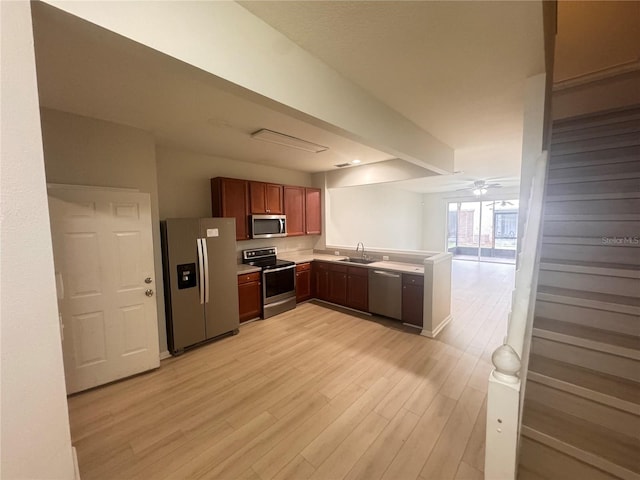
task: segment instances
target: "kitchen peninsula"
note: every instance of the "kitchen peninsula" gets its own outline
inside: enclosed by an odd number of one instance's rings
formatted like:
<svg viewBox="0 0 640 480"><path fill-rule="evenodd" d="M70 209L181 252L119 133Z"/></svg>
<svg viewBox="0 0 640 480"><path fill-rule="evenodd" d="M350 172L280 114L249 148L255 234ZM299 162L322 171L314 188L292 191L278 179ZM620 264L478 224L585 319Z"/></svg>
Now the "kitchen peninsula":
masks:
<svg viewBox="0 0 640 480"><path fill-rule="evenodd" d="M313 285L311 297L366 312L377 313L400 320L407 325L420 328L423 336L434 337L451 321L451 273L452 255L448 253L369 250L365 256L345 247L331 247L324 250L285 252L279 254L279 258L295 262L301 273L310 269L312 274L301 281L308 281ZM379 308L393 308L396 304L395 314L375 309L376 302L382 304ZM379 283L377 278L388 279L388 283ZM372 299L370 293L374 288L379 288Z"/></svg>

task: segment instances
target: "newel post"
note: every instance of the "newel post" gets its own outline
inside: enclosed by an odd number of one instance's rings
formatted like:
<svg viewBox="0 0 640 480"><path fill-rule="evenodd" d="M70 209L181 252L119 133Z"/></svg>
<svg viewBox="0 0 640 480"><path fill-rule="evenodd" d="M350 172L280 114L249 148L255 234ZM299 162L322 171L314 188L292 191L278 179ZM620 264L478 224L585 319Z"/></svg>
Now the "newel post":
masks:
<svg viewBox="0 0 640 480"><path fill-rule="evenodd" d="M518 375L521 365L520 357L510 345L504 344L493 353L492 358L494 369L489 379L487 409L485 465L485 479L515 479L517 466L518 425L519 421L519 402L521 382Z"/></svg>

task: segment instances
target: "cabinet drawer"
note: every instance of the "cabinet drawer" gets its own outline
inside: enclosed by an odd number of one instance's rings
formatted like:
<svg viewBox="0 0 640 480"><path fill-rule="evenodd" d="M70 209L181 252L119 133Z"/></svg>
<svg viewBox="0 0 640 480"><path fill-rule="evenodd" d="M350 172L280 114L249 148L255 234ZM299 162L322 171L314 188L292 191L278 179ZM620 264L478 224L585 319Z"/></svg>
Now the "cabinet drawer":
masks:
<svg viewBox="0 0 640 480"><path fill-rule="evenodd" d="M238 275L238 283L239 285L248 283L252 282L256 282L260 280L260 278L261 272L252 272L254 273L242 274Z"/></svg>
<svg viewBox="0 0 640 480"><path fill-rule="evenodd" d="M424 285L424 277L423 275L419 275L403 274L403 285Z"/></svg>
<svg viewBox="0 0 640 480"><path fill-rule="evenodd" d="M298 272L307 271L311 269L311 264L309 263L303 263L301 264L297 264L296 267L296 272Z"/></svg>

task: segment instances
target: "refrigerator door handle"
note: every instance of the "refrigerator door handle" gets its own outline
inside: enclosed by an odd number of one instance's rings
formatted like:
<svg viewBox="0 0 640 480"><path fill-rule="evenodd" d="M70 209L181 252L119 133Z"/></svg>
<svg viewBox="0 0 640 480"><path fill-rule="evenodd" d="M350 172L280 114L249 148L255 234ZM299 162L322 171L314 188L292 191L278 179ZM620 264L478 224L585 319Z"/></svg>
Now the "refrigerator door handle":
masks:
<svg viewBox="0 0 640 480"><path fill-rule="evenodd" d="M208 254L208 250L206 241L206 238L201 239L203 253L204 263L204 276L205 282L204 293L205 291L204 299L205 297L204 304L209 303L210 294L209 292L210 288L209 281L209 269Z"/></svg>
<svg viewBox="0 0 640 480"><path fill-rule="evenodd" d="M204 292L205 292L204 266L203 256L202 239L197 238L197 243L198 257L199 279L200 300L200 304L204 304L205 296Z"/></svg>

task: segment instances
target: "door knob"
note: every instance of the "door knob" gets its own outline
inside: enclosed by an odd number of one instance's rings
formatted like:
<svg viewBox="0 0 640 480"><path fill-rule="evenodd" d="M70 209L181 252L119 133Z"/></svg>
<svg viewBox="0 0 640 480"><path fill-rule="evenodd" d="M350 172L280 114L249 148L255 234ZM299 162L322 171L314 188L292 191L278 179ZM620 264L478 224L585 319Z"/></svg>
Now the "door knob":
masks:
<svg viewBox="0 0 640 480"><path fill-rule="evenodd" d="M148 289L145 291L145 295L149 297L153 296L153 292L154 293L152 289Z"/></svg>
<svg viewBox="0 0 640 480"><path fill-rule="evenodd" d="M144 281L147 285L148 284L152 283L152 278L150 277L146 277Z"/></svg>

